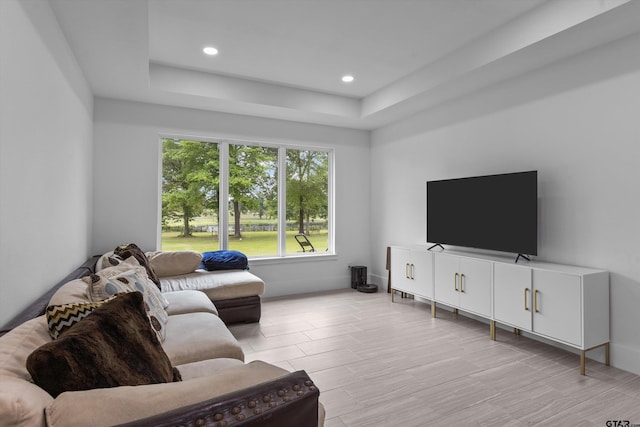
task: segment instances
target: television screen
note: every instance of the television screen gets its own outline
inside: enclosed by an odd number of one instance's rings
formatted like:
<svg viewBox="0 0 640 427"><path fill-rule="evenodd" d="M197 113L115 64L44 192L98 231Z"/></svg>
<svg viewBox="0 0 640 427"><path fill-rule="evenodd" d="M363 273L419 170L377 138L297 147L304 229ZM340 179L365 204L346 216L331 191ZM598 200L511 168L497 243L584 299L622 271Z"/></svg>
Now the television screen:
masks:
<svg viewBox="0 0 640 427"><path fill-rule="evenodd" d="M528 255L537 255L537 171L523 172L433 181L427 181L427 241L433 243L484 249Z"/></svg>

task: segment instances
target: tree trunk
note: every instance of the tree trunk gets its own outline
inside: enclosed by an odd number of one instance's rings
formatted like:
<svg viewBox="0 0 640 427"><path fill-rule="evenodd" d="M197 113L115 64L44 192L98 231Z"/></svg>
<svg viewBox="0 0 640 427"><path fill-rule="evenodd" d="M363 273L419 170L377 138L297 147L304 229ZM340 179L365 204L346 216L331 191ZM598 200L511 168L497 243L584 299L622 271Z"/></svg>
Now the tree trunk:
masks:
<svg viewBox="0 0 640 427"><path fill-rule="evenodd" d="M188 208L185 207L183 210L183 230L182 237L187 237L191 236L189 218L189 212Z"/></svg>
<svg viewBox="0 0 640 427"><path fill-rule="evenodd" d="M298 222L299 228L298 232L301 234L304 234L304 214L303 199L304 198L300 197L299 211L299 215Z"/></svg>
<svg viewBox="0 0 640 427"><path fill-rule="evenodd" d="M308 212L307 211L306 218L306 234L309 235L310 235L310 217Z"/></svg>
<svg viewBox="0 0 640 427"><path fill-rule="evenodd" d="M240 209L240 205L239 201L235 200L233 201L234 215L234 238L242 238L240 227L240 216L241 214Z"/></svg>

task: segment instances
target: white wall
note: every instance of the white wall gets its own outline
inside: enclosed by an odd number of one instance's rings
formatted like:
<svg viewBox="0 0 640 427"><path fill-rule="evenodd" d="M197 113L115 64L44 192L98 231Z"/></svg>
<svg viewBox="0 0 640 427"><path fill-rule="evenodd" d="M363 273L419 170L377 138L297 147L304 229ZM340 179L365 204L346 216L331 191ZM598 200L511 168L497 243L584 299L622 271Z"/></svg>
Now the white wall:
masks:
<svg viewBox="0 0 640 427"><path fill-rule="evenodd" d="M640 147L640 60L637 52L640 36L635 36L586 53L482 91L473 95L373 132L372 139L372 206L372 247L379 248L390 244L425 243L425 182L429 180L537 169L539 177L539 260L610 269L612 365L640 374L640 252L640 199L638 190ZM371 259L377 275L386 277L384 256L378 250Z"/></svg>
<svg viewBox="0 0 640 427"><path fill-rule="evenodd" d="M91 220L92 96L85 80L65 40L47 1L1 0L0 5L0 325L11 319L18 312L87 259L89 253Z"/></svg>
<svg viewBox="0 0 640 427"><path fill-rule="evenodd" d="M335 148L336 216L336 256L323 260L305 261L251 262L251 270L267 282L265 297L349 287L350 274L348 265L368 265L370 261L369 240L369 137L368 132L202 111L98 98L95 103L94 137L95 143L94 198L94 254L103 253L124 242L135 242L145 250L155 249L159 224L158 211L159 202L160 148L159 137L164 134L177 134L206 138L223 137L276 142Z"/></svg>

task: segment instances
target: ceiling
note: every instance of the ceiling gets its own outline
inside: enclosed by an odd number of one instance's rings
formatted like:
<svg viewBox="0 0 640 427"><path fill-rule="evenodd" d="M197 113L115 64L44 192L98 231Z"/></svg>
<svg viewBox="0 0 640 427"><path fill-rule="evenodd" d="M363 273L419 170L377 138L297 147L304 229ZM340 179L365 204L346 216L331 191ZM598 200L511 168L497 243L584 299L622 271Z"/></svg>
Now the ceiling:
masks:
<svg viewBox="0 0 640 427"><path fill-rule="evenodd" d="M215 0L50 0L58 21L95 95L97 96L361 129L374 129L509 78L639 31L640 2L625 0ZM201 50L210 44L220 50L217 56L205 56ZM343 74L352 74L356 79L348 84L341 81Z"/></svg>

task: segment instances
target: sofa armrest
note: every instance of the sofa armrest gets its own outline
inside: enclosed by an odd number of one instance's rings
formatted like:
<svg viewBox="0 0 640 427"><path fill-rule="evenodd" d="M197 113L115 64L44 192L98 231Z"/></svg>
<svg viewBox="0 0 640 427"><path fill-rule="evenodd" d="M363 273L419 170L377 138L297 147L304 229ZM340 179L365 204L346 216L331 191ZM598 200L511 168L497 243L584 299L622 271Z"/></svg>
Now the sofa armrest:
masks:
<svg viewBox="0 0 640 427"><path fill-rule="evenodd" d="M319 412L319 391L305 371L298 371L282 377L226 394L198 403L132 422L120 425L120 427L191 426L260 426L269 425L282 427L321 426L324 420L324 411Z"/></svg>

